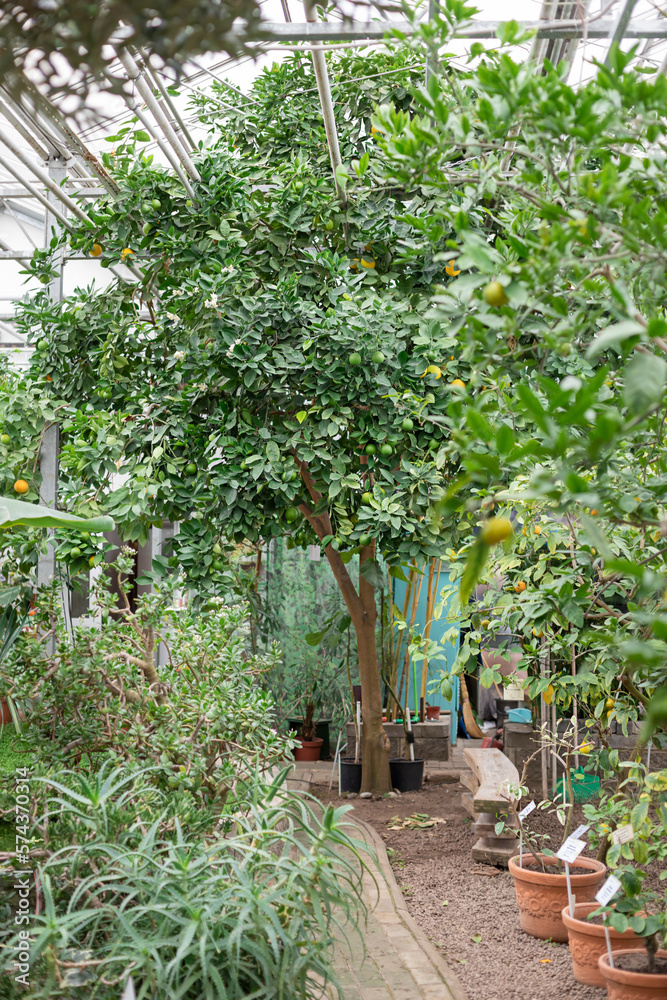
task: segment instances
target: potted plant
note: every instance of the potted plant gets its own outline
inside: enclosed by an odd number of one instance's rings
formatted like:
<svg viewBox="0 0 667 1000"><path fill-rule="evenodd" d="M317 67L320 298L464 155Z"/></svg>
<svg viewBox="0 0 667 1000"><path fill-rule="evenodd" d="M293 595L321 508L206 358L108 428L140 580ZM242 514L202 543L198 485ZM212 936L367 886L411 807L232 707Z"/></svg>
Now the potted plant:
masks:
<svg viewBox="0 0 667 1000"><path fill-rule="evenodd" d="M527 934L541 939L568 942L568 932L562 917L563 908L568 904L568 885L564 865L545 844L549 838L531 831L524 821L519 822L519 803L528 791L526 781L529 764L542 750L538 750L525 761L519 786L509 785L507 791L508 807L514 818L514 830L519 823L522 847L526 845L527 849L508 861L508 866L514 882L521 927ZM564 827L563 842L571 832L574 801L571 776L571 758L577 751L582 752L582 744L575 743L574 733L569 731L562 736L542 734L542 743L549 745L551 753L555 753L565 768L565 783L570 793L570 802L557 804L546 799L538 805L543 809L554 807ZM580 856L570 867L570 884L576 903L592 903L606 873L606 865L594 858Z"/></svg>
<svg viewBox="0 0 667 1000"><path fill-rule="evenodd" d="M389 762L392 787L401 793L420 790L423 782L424 764L424 758L415 758L414 749L414 735L412 731L412 721L409 703L409 694L407 690L405 707L401 706L400 701L387 681L386 675L384 678L388 693L395 703L402 718L405 738L405 758L390 758Z"/></svg>
<svg viewBox="0 0 667 1000"><path fill-rule="evenodd" d="M316 726L315 713L321 704L317 691L318 669L312 675L301 700L303 707L303 719L299 734L297 738L302 746L294 748L294 757L296 761L304 761L313 762L319 760L323 742L323 738L316 735Z"/></svg>
<svg viewBox="0 0 667 1000"><path fill-rule="evenodd" d="M438 706L427 705L426 710L427 720L432 721L439 720L440 716L441 708L442 707Z"/></svg>
<svg viewBox="0 0 667 1000"><path fill-rule="evenodd" d="M606 853L607 864L616 866L614 873L622 883L618 896L593 914L602 916L611 933L623 935L633 931L637 939L629 948L626 941L613 940L611 961L606 947L599 957L598 967L611 1000L631 997L635 1000L651 1000L667 996L667 884L662 870L660 888L647 885L647 867L664 869L667 858L667 769L649 774L641 763L633 762L628 765L628 777L620 783L619 790L603 799L597 810L588 810L590 817L597 820L600 834L618 831Z"/></svg>

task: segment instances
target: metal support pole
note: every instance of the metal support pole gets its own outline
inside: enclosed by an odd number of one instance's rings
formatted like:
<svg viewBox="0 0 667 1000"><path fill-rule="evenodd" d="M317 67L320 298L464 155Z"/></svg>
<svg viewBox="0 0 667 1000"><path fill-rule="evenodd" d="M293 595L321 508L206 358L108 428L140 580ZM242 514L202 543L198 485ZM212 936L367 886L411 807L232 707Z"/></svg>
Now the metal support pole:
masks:
<svg viewBox="0 0 667 1000"><path fill-rule="evenodd" d="M90 222L89 218L86 214L53 179L55 175L51 176L31 160L17 144L4 132L0 129L0 141L25 167L31 171L38 180L46 187L53 197L61 201L66 208L84 222ZM56 158L51 158L50 163L63 162ZM66 172L63 168L60 172L65 176Z"/></svg>
<svg viewBox="0 0 667 1000"><path fill-rule="evenodd" d="M188 152L178 137L156 98L134 59L127 50L120 49L117 53L118 58L125 69L129 79L136 84L137 90L146 105L153 115L157 123L171 147L185 169L190 179L196 182L200 180L199 174Z"/></svg>
<svg viewBox="0 0 667 1000"><path fill-rule="evenodd" d="M342 163L329 79L325 56L321 49L313 47L312 57L319 95L322 108L325 128L337 195L342 205L346 204L345 192L339 182L336 171ZM305 15L308 23L317 23L316 6L309 0L304 0Z"/></svg>
<svg viewBox="0 0 667 1000"><path fill-rule="evenodd" d="M197 197L177 158L169 146L165 143L160 134L158 129L149 118L137 105L133 100L126 95L126 102L129 109L138 119L157 144L161 151L180 179L189 197L194 201Z"/></svg>
<svg viewBox="0 0 667 1000"><path fill-rule="evenodd" d="M142 57L144 66L144 70L150 80L152 80L160 93L162 100L173 117L175 124L172 126L175 133L181 142L186 153L189 154L191 150L197 150L197 145L194 141L185 123L162 80L158 71L151 66L148 56L142 52Z"/></svg>
<svg viewBox="0 0 667 1000"><path fill-rule="evenodd" d="M610 43L605 60L604 65L609 66L613 52L616 50L622 40L625 36L636 1L637 0L625 0L612 29L609 35Z"/></svg>
<svg viewBox="0 0 667 1000"><path fill-rule="evenodd" d="M429 0L428 15L428 20L432 21L439 10L439 4L438 0ZM429 78L435 70L437 66L437 61L435 61L432 67L428 57L427 56L425 64L425 85L428 86Z"/></svg>
<svg viewBox="0 0 667 1000"><path fill-rule="evenodd" d="M68 222L67 217L50 203L47 197L25 179L25 175L11 161L0 155L0 164L18 180L32 196L42 204L47 210L47 218L50 215L69 231L73 231L71 224Z"/></svg>

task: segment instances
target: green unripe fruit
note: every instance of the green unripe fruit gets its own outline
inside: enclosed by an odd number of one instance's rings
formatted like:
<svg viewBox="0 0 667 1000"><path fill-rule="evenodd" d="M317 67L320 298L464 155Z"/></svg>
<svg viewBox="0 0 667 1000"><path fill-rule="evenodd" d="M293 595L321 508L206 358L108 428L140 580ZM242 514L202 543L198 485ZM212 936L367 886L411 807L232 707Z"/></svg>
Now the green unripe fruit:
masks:
<svg viewBox="0 0 667 1000"><path fill-rule="evenodd" d="M160 210L162 206L160 200L156 198L151 201L151 207L156 211Z"/></svg>
<svg viewBox="0 0 667 1000"><path fill-rule="evenodd" d="M149 202L144 202L141 206L141 210L142 214L146 215L151 213L152 209L152 204Z"/></svg>
<svg viewBox="0 0 667 1000"><path fill-rule="evenodd" d="M71 549L69 554L71 559L77 559L81 557L82 553L80 548L75 547Z"/></svg>
<svg viewBox="0 0 667 1000"><path fill-rule="evenodd" d="M11 443L11 439L9 435L5 433L5 434L0 435L0 441L3 445L7 445Z"/></svg>
<svg viewBox="0 0 667 1000"><path fill-rule="evenodd" d="M373 498L373 494L372 493L367 491L362 494L362 502L366 504L370 504Z"/></svg>
<svg viewBox="0 0 667 1000"><path fill-rule="evenodd" d="M152 228L150 223L146 222L147 223L144 223L142 227L142 231L144 235L148 235L151 231L151 227Z"/></svg>
<svg viewBox="0 0 667 1000"><path fill-rule="evenodd" d="M334 227L334 225L333 221L329 219L330 220L326 220L325 227L327 231L332 231Z"/></svg>
<svg viewBox="0 0 667 1000"><path fill-rule="evenodd" d="M414 422L409 418L404 418L401 424L401 429L405 432L409 432L413 430L414 426Z"/></svg>
<svg viewBox="0 0 667 1000"><path fill-rule="evenodd" d="M93 567L95 564L95 557L93 554L89 559L89 566Z"/></svg>
<svg viewBox="0 0 667 1000"><path fill-rule="evenodd" d="M370 443L366 445L365 449L365 453L370 456L375 455L377 450L376 447L373 443Z"/></svg>
<svg viewBox="0 0 667 1000"><path fill-rule="evenodd" d="M216 542L213 546L212 548L212 552L216 555L221 555L223 550L219 543Z"/></svg>
<svg viewBox="0 0 667 1000"><path fill-rule="evenodd" d="M560 345L558 349L558 354L563 357L571 356L573 349L572 343L565 343Z"/></svg>
<svg viewBox="0 0 667 1000"><path fill-rule="evenodd" d="M247 464L245 460L242 460L240 464L240 468L243 470L247 470Z"/></svg>
<svg viewBox="0 0 667 1000"><path fill-rule="evenodd" d="M297 520L299 516L299 512L297 508L291 507L287 509L285 515L286 520L291 523Z"/></svg>
<svg viewBox="0 0 667 1000"><path fill-rule="evenodd" d="M297 192L301 192L299 191L303 190L304 185L303 182L299 181L295 181L294 184L294 190Z"/></svg>
<svg viewBox="0 0 667 1000"><path fill-rule="evenodd" d="M225 566L225 562L219 559L214 559L212 565L214 570L219 571L217 572L224 570Z"/></svg>
<svg viewBox="0 0 667 1000"><path fill-rule="evenodd" d="M192 200L190 199L189 198L186 202L186 207L191 208L192 208L194 204Z"/></svg>
<svg viewBox="0 0 667 1000"><path fill-rule="evenodd" d="M439 442L435 439L431 439L428 446L429 451L434 451L438 449L439 447Z"/></svg>
<svg viewBox="0 0 667 1000"><path fill-rule="evenodd" d="M493 307L499 307L507 304L508 300L504 287L499 281L492 281L484 288L483 297L486 303Z"/></svg>
<svg viewBox="0 0 667 1000"><path fill-rule="evenodd" d="M381 446L380 451L381 455L385 457L391 456L393 450L390 444L386 443Z"/></svg>
<svg viewBox="0 0 667 1000"><path fill-rule="evenodd" d="M364 534L359 538L358 543L361 548L366 547L371 544L372 540L372 536L368 534Z"/></svg>
<svg viewBox="0 0 667 1000"><path fill-rule="evenodd" d="M361 365L362 361L361 355L356 352L349 356L349 364L352 366L357 366Z"/></svg>
<svg viewBox="0 0 667 1000"><path fill-rule="evenodd" d="M44 274L39 276L39 281L43 284L47 285L50 281L50 277Z"/></svg>
<svg viewBox="0 0 667 1000"><path fill-rule="evenodd" d="M187 474L192 476L193 474L194 476L197 471L197 467L194 463L190 463L186 466L186 470L185 470Z"/></svg>
<svg viewBox="0 0 667 1000"><path fill-rule="evenodd" d="M385 361L385 357L383 353L378 350L373 353L371 359L375 364L380 364Z"/></svg>
<svg viewBox="0 0 667 1000"><path fill-rule="evenodd" d="M295 540L291 537L286 540L286 547L289 551L290 550L294 549L296 546Z"/></svg>
<svg viewBox="0 0 667 1000"><path fill-rule="evenodd" d="M49 346L48 341L44 339L40 339L36 345L36 349L41 352L47 351Z"/></svg>

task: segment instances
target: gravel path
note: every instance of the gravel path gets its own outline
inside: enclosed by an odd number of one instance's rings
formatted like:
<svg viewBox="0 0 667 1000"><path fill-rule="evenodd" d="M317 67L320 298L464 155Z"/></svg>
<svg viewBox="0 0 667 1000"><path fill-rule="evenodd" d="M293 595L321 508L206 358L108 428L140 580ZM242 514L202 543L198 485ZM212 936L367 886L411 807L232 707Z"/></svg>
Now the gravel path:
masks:
<svg viewBox="0 0 667 1000"><path fill-rule="evenodd" d="M456 973L471 1000L603 1000L603 991L574 982L568 945L541 942L520 931L513 881L506 871L490 874L495 869L474 863L470 855L473 839L471 824L460 803L461 785L426 785L423 791L390 800L354 800L354 813L374 827L387 846L390 860L411 914ZM417 812L445 818L445 823L426 830L388 831L388 822L393 815L404 817ZM327 802L329 795L317 789L319 797ZM559 840L560 831L555 824L553 840Z"/></svg>

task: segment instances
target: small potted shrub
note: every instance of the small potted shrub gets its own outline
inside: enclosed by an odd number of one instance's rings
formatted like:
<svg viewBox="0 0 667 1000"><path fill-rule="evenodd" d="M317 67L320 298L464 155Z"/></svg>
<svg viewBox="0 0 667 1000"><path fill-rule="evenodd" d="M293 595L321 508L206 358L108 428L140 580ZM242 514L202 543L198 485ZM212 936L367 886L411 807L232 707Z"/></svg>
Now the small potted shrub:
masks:
<svg viewBox="0 0 667 1000"><path fill-rule="evenodd" d="M315 735L316 724L315 713L320 704L316 694L317 686L317 678L313 677L301 701L304 709L303 720L299 734L297 738L302 746L294 748L294 757L296 761L304 761L313 762L319 760L323 742L322 738Z"/></svg>
<svg viewBox="0 0 667 1000"><path fill-rule="evenodd" d="M616 866L614 873L621 882L622 890L615 900L595 911L592 916L602 916L605 924L619 936L633 931L636 939L629 948L626 941L612 940L613 965L605 948L598 960L599 970L612 1000L631 997L635 1000L655 1000L667 996L667 872L667 770L646 774L642 765L632 764L629 776L622 784L618 792L604 801L596 816L602 833L615 829L625 830L632 839L622 843L612 843L606 853L607 864ZM660 886L647 884L647 867L660 868Z"/></svg>
<svg viewBox="0 0 667 1000"><path fill-rule="evenodd" d="M521 928L531 936L567 943L568 933L563 921L562 910L568 903L567 879L564 865L545 844L549 837L531 832L525 821L521 825L522 844L528 849L508 861L508 866L514 882ZM546 800L538 804L541 809L554 808L564 826L563 841L571 834L574 800L571 777L571 757L583 747L575 743L573 731L561 736L549 737L543 736L543 740L550 739L550 751L556 754L565 768L566 785L569 790L570 802L559 804ZM606 873L605 864L593 858L580 856L570 867L570 877L572 892L577 903L592 903ZM507 786L508 808L518 823L519 803L528 791L526 780L529 764L539 751L525 761L519 786Z"/></svg>

